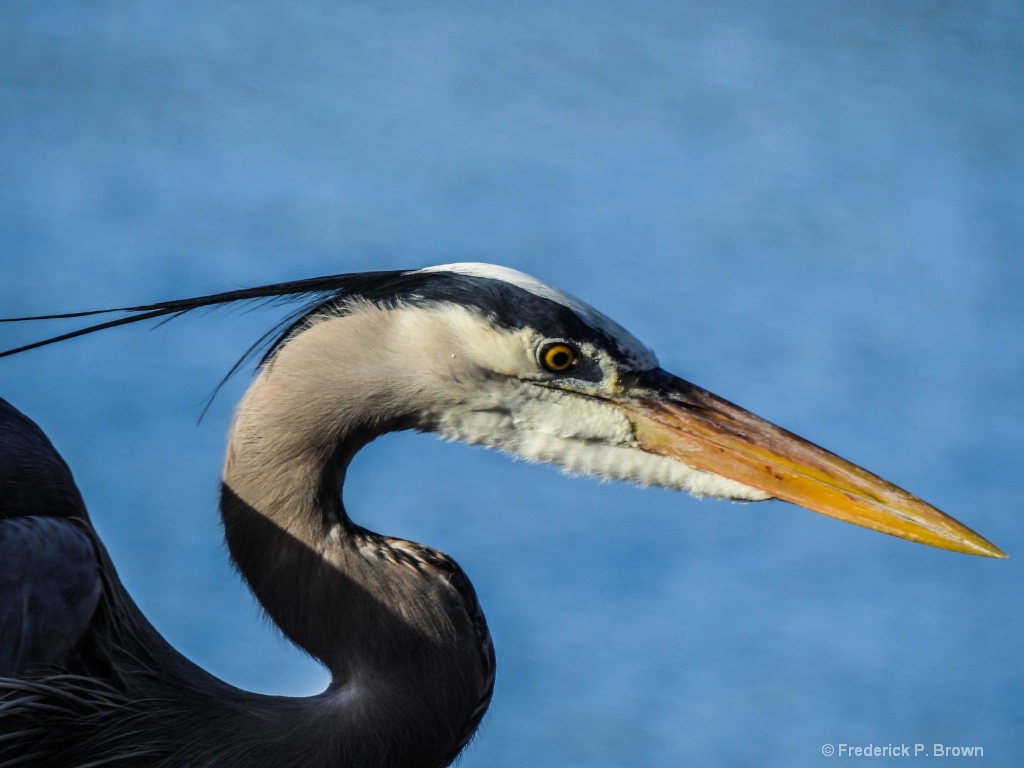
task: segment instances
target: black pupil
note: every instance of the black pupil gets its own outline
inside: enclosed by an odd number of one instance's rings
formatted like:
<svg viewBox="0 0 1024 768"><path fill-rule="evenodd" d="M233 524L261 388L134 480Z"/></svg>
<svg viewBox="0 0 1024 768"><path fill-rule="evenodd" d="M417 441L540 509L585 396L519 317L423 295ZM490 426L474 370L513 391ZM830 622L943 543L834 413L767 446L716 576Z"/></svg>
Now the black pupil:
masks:
<svg viewBox="0 0 1024 768"><path fill-rule="evenodd" d="M560 349L551 353L549 360L550 365L558 370L566 367L571 363L571 355L566 349Z"/></svg>

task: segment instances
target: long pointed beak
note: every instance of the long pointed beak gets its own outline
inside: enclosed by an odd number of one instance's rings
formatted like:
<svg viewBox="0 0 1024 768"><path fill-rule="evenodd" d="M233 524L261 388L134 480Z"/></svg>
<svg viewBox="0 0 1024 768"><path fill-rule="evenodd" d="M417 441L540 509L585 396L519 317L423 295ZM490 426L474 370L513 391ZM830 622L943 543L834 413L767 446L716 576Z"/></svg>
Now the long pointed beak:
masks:
<svg viewBox="0 0 1024 768"><path fill-rule="evenodd" d="M631 420L636 438L642 450L679 460L688 465L747 485L771 496L850 523L931 546L981 556L1006 558L1001 550L953 518L889 482L733 404L659 369L645 374L627 388L626 396L617 403Z"/></svg>

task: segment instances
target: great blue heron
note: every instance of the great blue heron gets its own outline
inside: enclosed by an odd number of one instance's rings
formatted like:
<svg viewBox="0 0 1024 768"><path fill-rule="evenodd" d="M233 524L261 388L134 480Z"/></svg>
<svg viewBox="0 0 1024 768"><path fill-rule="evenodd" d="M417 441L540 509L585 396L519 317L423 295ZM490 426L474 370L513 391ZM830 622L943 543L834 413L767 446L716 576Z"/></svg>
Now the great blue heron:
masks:
<svg viewBox="0 0 1024 768"><path fill-rule="evenodd" d="M354 453L380 434L403 429L429 431L580 473L737 500L782 499L834 517L908 539L971 554L1002 557L1000 550L951 518L903 490L659 368L655 355L617 324L576 299L512 270L477 263L414 270L342 275L120 310L125 316L6 353L121 324L239 300L304 297L309 303L265 338L268 350L234 417L223 475L220 509L231 557L267 613L290 639L325 664L333 678L325 693L306 699L258 695L236 689L196 667L167 644L133 604L95 532L67 467L38 427L4 402L0 415L0 765L67 766L129 765L234 767L285 766L447 766L472 737L490 701L495 661L486 624L469 579L450 557L419 544L371 532L351 521L340 499L345 473Z"/></svg>

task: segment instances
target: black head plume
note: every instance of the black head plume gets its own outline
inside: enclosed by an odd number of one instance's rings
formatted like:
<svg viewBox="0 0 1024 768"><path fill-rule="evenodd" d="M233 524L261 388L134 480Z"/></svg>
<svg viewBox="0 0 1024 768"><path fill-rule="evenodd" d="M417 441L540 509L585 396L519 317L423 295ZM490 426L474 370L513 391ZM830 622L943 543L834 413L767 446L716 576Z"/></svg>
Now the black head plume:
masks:
<svg viewBox="0 0 1024 768"><path fill-rule="evenodd" d="M404 273L400 271L380 271L375 272L344 274L304 279L195 297L135 306L55 314L0 319L0 323L7 323L81 318L117 314L121 316L0 352L0 357L7 357L41 347L123 325L161 318L165 322L198 308L223 306L240 302L254 302L258 304L276 304L303 301L302 307L287 317L255 343L243 359L247 359L283 329L287 328L318 307L352 295L358 295L367 288Z"/></svg>
<svg viewBox="0 0 1024 768"><path fill-rule="evenodd" d="M114 318L6 350L0 350L0 358L11 356L34 349L123 325L158 319L167 322L190 311L205 307L217 307L239 303L252 303L260 305L301 302L301 306L281 320L258 339L231 368L213 392L204 412L225 382L245 364L263 351L261 363L281 345L305 317L321 308L375 289L406 273L402 271L377 271L326 276L236 290L202 296L127 307L11 318L0 318L0 323L8 323L83 318L104 315L121 315Z"/></svg>

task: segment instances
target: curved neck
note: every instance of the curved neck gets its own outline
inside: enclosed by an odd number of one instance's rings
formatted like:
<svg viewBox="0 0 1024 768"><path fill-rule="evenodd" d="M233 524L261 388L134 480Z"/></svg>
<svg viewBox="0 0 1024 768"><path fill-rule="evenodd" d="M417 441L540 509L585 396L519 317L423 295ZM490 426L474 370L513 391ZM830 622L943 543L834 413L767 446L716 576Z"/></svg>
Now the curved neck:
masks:
<svg viewBox="0 0 1024 768"><path fill-rule="evenodd" d="M221 511L231 557L268 614L291 640L325 663L332 673L326 728L341 740L346 759L363 749L390 756L378 763L368 752L352 765L440 765L454 757L471 735L488 703L493 679L493 658L487 631L468 580L450 557L410 542L374 534L352 523L342 509L340 492L346 468L355 452L379 433L401 426L394 419L383 420L373 411L384 392L349 390L340 398L336 373L330 387L322 386L315 376L293 376L290 371L311 369L300 364L306 353L316 353L316 326L290 342L261 373L240 404L232 430L223 477Z"/></svg>

